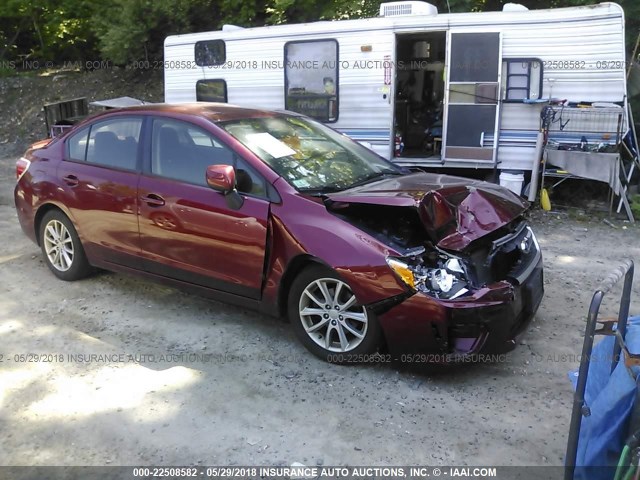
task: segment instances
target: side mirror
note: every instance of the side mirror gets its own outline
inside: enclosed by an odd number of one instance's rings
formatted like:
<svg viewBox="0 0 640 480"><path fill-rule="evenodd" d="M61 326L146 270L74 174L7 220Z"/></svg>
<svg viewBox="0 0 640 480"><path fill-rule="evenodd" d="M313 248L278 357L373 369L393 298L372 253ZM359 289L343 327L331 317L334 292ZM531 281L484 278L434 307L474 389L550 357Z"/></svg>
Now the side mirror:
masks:
<svg viewBox="0 0 640 480"><path fill-rule="evenodd" d="M226 195L235 189L236 181L236 175L233 167L229 165L211 165L207 167L206 174L206 180L209 187Z"/></svg>
<svg viewBox="0 0 640 480"><path fill-rule="evenodd" d="M207 167L206 174L206 179L208 186L224 195L227 205L230 209L237 210L241 208L244 202L244 198L236 191L236 176L234 168L229 165L211 165Z"/></svg>

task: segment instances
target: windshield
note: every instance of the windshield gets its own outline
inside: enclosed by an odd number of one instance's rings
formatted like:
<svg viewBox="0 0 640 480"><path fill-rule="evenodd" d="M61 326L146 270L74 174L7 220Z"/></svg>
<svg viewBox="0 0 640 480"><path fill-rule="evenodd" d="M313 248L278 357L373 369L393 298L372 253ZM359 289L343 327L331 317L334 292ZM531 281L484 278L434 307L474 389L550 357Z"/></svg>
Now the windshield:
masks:
<svg viewBox="0 0 640 480"><path fill-rule="evenodd" d="M219 123L219 125L248 148L299 191L315 191L319 193L342 190L389 175L401 175L400 169L357 143L327 127L310 119L295 116L280 115L271 117L245 119Z"/></svg>

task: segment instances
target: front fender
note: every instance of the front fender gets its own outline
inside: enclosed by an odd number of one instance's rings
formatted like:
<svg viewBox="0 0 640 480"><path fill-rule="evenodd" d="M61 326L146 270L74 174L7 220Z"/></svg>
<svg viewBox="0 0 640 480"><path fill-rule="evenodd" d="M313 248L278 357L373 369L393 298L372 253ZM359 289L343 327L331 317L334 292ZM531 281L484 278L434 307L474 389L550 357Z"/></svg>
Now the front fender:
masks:
<svg viewBox="0 0 640 480"><path fill-rule="evenodd" d="M271 230L270 256L266 267L265 284L263 299L270 302L278 298L278 289L288 267L295 258L303 256L326 265L335 270L351 287L359 302L364 305L381 301L387 298L406 293L408 289L396 276L384 260L387 255L399 255L396 251L350 224L329 213L322 202L302 196L291 196L282 204L272 206L270 226Z"/></svg>

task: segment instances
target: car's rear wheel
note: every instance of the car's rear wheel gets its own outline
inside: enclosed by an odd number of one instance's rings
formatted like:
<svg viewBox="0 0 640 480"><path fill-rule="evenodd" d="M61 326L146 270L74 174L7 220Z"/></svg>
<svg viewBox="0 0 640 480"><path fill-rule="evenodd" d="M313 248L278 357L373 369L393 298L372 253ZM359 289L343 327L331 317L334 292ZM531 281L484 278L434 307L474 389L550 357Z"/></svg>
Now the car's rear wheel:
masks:
<svg viewBox="0 0 640 480"><path fill-rule="evenodd" d="M379 325L373 313L358 303L349 285L342 280L333 270L322 266L314 266L306 269L296 278L290 289L288 307L289 317L296 334L307 349L320 358L334 363L358 363L367 361L367 355L375 352L379 346L381 334Z"/></svg>
<svg viewBox="0 0 640 480"><path fill-rule="evenodd" d="M58 278L67 281L73 281L87 276L91 271L91 267L88 262L85 253L73 224L68 217L58 210L53 210L45 214L41 222L39 235L41 248L48 267Z"/></svg>

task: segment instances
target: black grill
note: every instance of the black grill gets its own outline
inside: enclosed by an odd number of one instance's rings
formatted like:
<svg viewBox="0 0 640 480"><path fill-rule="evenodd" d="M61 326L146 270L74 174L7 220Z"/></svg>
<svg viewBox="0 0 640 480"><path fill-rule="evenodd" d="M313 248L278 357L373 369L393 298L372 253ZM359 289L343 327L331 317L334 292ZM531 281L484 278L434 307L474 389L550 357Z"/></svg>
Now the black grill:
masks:
<svg viewBox="0 0 640 480"><path fill-rule="evenodd" d="M519 284L520 276L535 259L538 251L533 234L524 221L513 226L511 230L494 240L488 245L476 248L470 254L469 260L473 266L474 282L477 286L504 280L514 280Z"/></svg>
<svg viewBox="0 0 640 480"><path fill-rule="evenodd" d="M521 258L521 252L517 247L511 246L508 248L501 248L493 257L490 265L491 275L493 280L505 280L517 265Z"/></svg>

